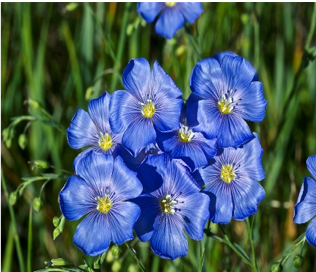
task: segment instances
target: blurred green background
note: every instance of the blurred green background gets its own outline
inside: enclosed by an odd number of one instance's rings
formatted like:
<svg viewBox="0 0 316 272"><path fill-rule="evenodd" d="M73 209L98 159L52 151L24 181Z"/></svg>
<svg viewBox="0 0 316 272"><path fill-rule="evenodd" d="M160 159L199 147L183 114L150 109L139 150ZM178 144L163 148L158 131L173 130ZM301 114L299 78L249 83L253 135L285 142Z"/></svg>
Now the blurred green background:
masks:
<svg viewBox="0 0 316 272"><path fill-rule="evenodd" d="M266 191L266 196L259 206L259 211L255 217L254 239L259 265L263 271L269 271L272 263L279 258L299 235L305 231L307 225L295 225L292 220L294 204L305 175L309 175L305 163L307 157L316 153L316 63L312 61L307 68L300 71L300 65L311 23L314 4L284 3L203 3L204 12L193 26L188 25L180 30L170 42L154 33L154 24L144 24L136 11L136 3L81 3L77 4L53 3L1 3L1 131L8 127L12 117L32 114L43 121L23 121L15 127L14 137L11 143L1 141L2 186L4 181L10 195L22 182L22 177L38 176L42 173L61 173L58 167L72 172L72 162L79 151L72 150L67 143L65 131L78 107L87 109L88 100L97 97L105 90L111 92L123 88L120 76L129 59L143 57L153 63L156 59L183 91L183 97L187 98L190 92L189 83L190 73L200 57L208 58L217 52L231 50L250 61L257 70L264 89L264 95L268 102L265 119L259 124L250 124L252 130L257 132L264 150L263 161L266 177L262 184ZM39 213L32 210L33 199L39 196L44 181L36 181L26 187L22 195L13 207L16 222L17 236L15 232L3 186L1 196L1 251L2 271L21 271L15 243L20 242L25 270L29 271L44 268L44 262L54 258L61 257L76 265L83 264L83 258L90 264L96 259L85 256L71 241L77 222L66 222L63 233L54 241L52 235L54 228L52 218L61 214L58 204L58 194L66 180L58 179L47 183L41 194L45 206ZM190 241L189 255L174 262L157 258L151 251L148 243L135 242L134 247L148 271L197 271L200 255L199 242ZM211 238L204 238L206 249L204 271L248 271L249 269L233 251ZM137 265L123 244L121 258L115 261L109 253L101 271L138 271ZM232 221L226 228L232 240L242 246L250 256L250 247L245 223ZM303 271L316 271L316 249L306 244L304 248L305 261ZM56 167L48 169L32 168L28 161L45 160ZM36 103L24 103L30 98L38 101L53 118L39 108ZM283 271L295 271L291 257ZM216 225L212 225L212 231L222 236ZM313 32L311 40L314 46L316 37ZM192 46L192 39L197 39L196 47ZM291 95L291 90L294 83L296 87Z"/></svg>

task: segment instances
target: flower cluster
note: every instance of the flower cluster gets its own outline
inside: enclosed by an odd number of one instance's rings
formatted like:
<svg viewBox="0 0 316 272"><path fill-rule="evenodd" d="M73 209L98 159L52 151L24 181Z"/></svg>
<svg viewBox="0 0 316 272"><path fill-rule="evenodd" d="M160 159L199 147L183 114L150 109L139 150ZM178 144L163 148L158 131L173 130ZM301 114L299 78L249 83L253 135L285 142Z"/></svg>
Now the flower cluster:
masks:
<svg viewBox="0 0 316 272"><path fill-rule="evenodd" d="M67 220L77 220L87 214L76 230L73 242L86 254L97 255L107 250L111 242L121 244L133 238L133 229L141 241L150 241L151 250L160 257L172 259L187 255L188 243L185 233L192 239L199 240L203 238L203 230L207 220L223 224L229 223L232 217L237 220L243 220L257 211L258 203L263 199L265 192L258 182L265 178L261 163L262 149L257 135L251 132L245 120L258 122L264 118L266 102L263 97L262 84L258 81L255 69L244 59L231 52L225 52L199 62L193 69L190 80L192 94L186 103L183 102L182 93L168 74L155 62L152 69L146 59L131 59L123 73L123 82L125 90L116 91L111 95L106 92L98 98L90 101L88 108L89 113L81 109L76 112L67 131L68 144L75 149L87 147L74 161L75 176L70 177L60 194L60 209Z"/></svg>

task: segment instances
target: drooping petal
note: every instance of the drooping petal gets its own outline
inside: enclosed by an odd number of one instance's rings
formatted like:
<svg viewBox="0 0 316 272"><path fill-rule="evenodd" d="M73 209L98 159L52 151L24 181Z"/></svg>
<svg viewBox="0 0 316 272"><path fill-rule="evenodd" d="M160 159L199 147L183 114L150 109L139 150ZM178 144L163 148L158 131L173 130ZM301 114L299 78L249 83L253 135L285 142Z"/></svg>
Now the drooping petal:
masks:
<svg viewBox="0 0 316 272"><path fill-rule="evenodd" d="M99 212L92 212L86 216L82 222L78 225L74 234L73 241L76 246L81 249L84 253L88 255L95 256L99 255L106 251L110 245L111 241L111 230L108 221L106 220L105 215Z"/></svg>
<svg viewBox="0 0 316 272"><path fill-rule="evenodd" d="M254 181L243 180L241 178L231 183L231 187L232 186L231 190L233 202L233 215L234 219L239 220L244 220L249 216L257 212L257 208L258 204L265 196L265 192L261 185L258 182Z"/></svg>
<svg viewBox="0 0 316 272"><path fill-rule="evenodd" d="M308 221L316 215L316 182L312 179L308 177L305 177L304 181L300 190L300 191L297 202L294 208L294 218L293 218L295 223L300 224L304 223Z"/></svg>
<svg viewBox="0 0 316 272"><path fill-rule="evenodd" d="M164 3L158 2L142 2L137 4L137 11L143 18L146 22L151 23L155 20L156 17L164 7L165 5Z"/></svg>
<svg viewBox="0 0 316 272"><path fill-rule="evenodd" d="M152 236L152 235L154 228L154 222L160 211L160 209L159 204L157 199L148 194L148 195L144 194L133 200L131 201L137 204L140 208L141 209L141 213L138 219L135 224L134 228L137 235L142 242L145 242L149 240Z"/></svg>
<svg viewBox="0 0 316 272"><path fill-rule="evenodd" d="M125 164L120 156L117 156L114 162L113 168L112 181L110 186L112 191L115 192L114 201L122 201L135 198L139 196L143 189L142 185L138 178L136 177L136 173L128 168Z"/></svg>
<svg viewBox="0 0 316 272"><path fill-rule="evenodd" d="M177 204L177 208L180 208L179 214L184 218L185 224L184 226L186 231L191 238L195 240L199 240L203 238L203 232L206 221L209 219L209 208L210 200L208 196L204 194L200 193L196 193L189 196L185 199L184 203Z"/></svg>
<svg viewBox="0 0 316 272"><path fill-rule="evenodd" d="M306 231L306 238L309 243L315 247L316 247L316 219L313 219L309 224Z"/></svg>
<svg viewBox="0 0 316 272"><path fill-rule="evenodd" d="M186 20L190 23L192 24L201 14L203 11L202 4L199 2L180 2L176 4Z"/></svg>
<svg viewBox="0 0 316 272"><path fill-rule="evenodd" d="M167 8L162 11L162 12L156 23L155 28L156 32L160 35L168 39L172 39L172 38L177 31L183 26L185 21L183 15L177 9L171 8Z"/></svg>
<svg viewBox="0 0 316 272"><path fill-rule="evenodd" d="M225 76L226 81L227 85L227 89L225 90L237 90L237 92L242 91L243 91L247 88L248 88L254 77L256 73L256 71L252 66L248 65L244 59L238 56L234 56L227 54L223 57L222 62L222 69Z"/></svg>
<svg viewBox="0 0 316 272"><path fill-rule="evenodd" d="M228 115L223 118L219 133L217 136L217 142L219 147L237 147L241 145L254 138L254 136L251 132L250 129L247 124L239 115L235 114L230 114Z"/></svg>
<svg viewBox="0 0 316 272"><path fill-rule="evenodd" d="M185 235L183 230L183 226L181 221L177 219L177 217L173 215L167 215L163 216L156 217L155 224L155 229L151 238L150 243L152 249L159 257L164 258L168 258L172 260L176 259L176 258L185 256L188 251L188 243Z"/></svg>
<svg viewBox="0 0 316 272"><path fill-rule="evenodd" d="M170 131L174 129L179 127L179 123L180 119L181 109L183 105L183 100L181 99L168 98L168 97L161 95L156 99L156 107L157 105L156 111L153 117L153 121L156 128L157 128L161 131Z"/></svg>
<svg viewBox="0 0 316 272"><path fill-rule="evenodd" d="M267 103L263 96L262 86L261 82L255 81L257 82L252 82L248 88L243 92L239 94L236 91L236 100L240 99L237 106L236 107L236 111L237 113L237 110L241 117L247 120L255 122L259 122L262 121L265 115L265 110Z"/></svg>
<svg viewBox="0 0 316 272"><path fill-rule="evenodd" d="M129 93L126 91L120 90L113 93L111 98L110 105L110 124L112 131L116 134L123 133L133 120L141 116L141 110L140 106L135 98Z"/></svg>
<svg viewBox="0 0 316 272"><path fill-rule="evenodd" d="M130 60L128 64L124 70L122 78L123 79L123 83L127 91L141 102L146 102L148 95L150 92L150 83L151 75L150 66L147 60L143 58L135 59Z"/></svg>
<svg viewBox="0 0 316 272"><path fill-rule="evenodd" d="M179 142L177 146L171 151L171 157L174 158L183 160L188 166L192 172L198 168L199 168L206 165L207 163L207 159L204 153L199 145L192 143L183 143Z"/></svg>
<svg viewBox="0 0 316 272"><path fill-rule="evenodd" d="M161 187L163 183L163 179L162 178L167 170L167 166L169 165L169 160L170 160L167 154L163 153L164 154L156 155L148 155L147 159L142 163L138 170L137 176L142 183L143 187L145 193L151 193L157 190Z"/></svg>
<svg viewBox="0 0 316 272"><path fill-rule="evenodd" d="M107 133L111 132L109 121L109 115L110 117L109 111L109 107L111 95L106 92L103 92L105 93L98 98L91 100L88 105L90 116L99 129L102 133Z"/></svg>
<svg viewBox="0 0 316 272"><path fill-rule="evenodd" d="M76 113L71 121L69 128L67 130L67 139L69 144L72 148L77 149L87 146L95 145L98 141L98 137L99 133L95 125L90 117L88 113L81 109L79 109Z"/></svg>
<svg viewBox="0 0 316 272"><path fill-rule="evenodd" d="M123 145L132 152L134 156L137 156L141 149L148 145L156 140L156 134L151 118L140 117L136 119L135 119L126 130L123 136L122 141Z"/></svg>
<svg viewBox="0 0 316 272"><path fill-rule="evenodd" d="M192 72L190 79L190 86L194 94L204 99L212 99L217 103L221 96L223 91L224 93L227 89L225 81L225 76L217 60L212 58L208 58L210 59L205 59L197 63Z"/></svg>
<svg viewBox="0 0 316 272"><path fill-rule="evenodd" d="M197 126L199 124L198 121L197 113L198 111L198 101L203 99L193 93L192 92L188 99L186 105L186 113L187 123L189 127Z"/></svg>
<svg viewBox="0 0 316 272"><path fill-rule="evenodd" d="M71 176L66 183L59 194L59 202L62 213L66 219L71 221L79 219L87 213L96 209L96 202L94 198L95 196L93 189L82 179L76 176Z"/></svg>
<svg viewBox="0 0 316 272"><path fill-rule="evenodd" d="M173 150L179 143L178 133L178 129L175 130L170 132L163 132L157 131L157 143L160 149L164 152L169 152Z"/></svg>
<svg viewBox="0 0 316 272"><path fill-rule="evenodd" d="M105 192L105 188L108 187L112 177L113 167L113 156L101 153L97 153L93 151L91 151L84 157L75 165L75 173L79 176L95 190L97 196L103 196Z"/></svg>
<svg viewBox="0 0 316 272"><path fill-rule="evenodd" d="M316 155L312 155L314 156L310 156L307 160L306 165L307 163L307 167L313 178L316 179Z"/></svg>
<svg viewBox="0 0 316 272"><path fill-rule="evenodd" d="M112 207L110 211L107 215L108 215L109 224L111 229L111 234L112 240L114 244L121 244L125 242L134 238L133 233L133 227L140 214L140 207L134 203L130 202L118 202L120 203L115 203Z"/></svg>
<svg viewBox="0 0 316 272"><path fill-rule="evenodd" d="M155 95L159 96L161 95L165 97L174 98L180 98L182 95L182 93L173 80L162 68L157 61L154 62L152 73L152 91Z"/></svg>

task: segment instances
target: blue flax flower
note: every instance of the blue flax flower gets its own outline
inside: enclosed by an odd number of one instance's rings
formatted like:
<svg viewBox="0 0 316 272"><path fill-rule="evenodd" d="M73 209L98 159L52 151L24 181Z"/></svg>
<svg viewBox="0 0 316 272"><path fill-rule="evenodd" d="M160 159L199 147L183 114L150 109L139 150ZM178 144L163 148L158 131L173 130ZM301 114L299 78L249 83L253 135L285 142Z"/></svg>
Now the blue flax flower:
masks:
<svg viewBox="0 0 316 272"><path fill-rule="evenodd" d="M66 219L72 221L77 220L87 214L77 227L73 239L74 243L78 247L86 254L94 256L106 252L112 240L114 244L121 244L128 240L133 239L133 226L140 214L140 208L134 203L127 201L138 196L139 196L143 188L135 173L127 168L119 156L114 160L112 155L103 154L91 151L74 166L77 175L69 178L59 195L60 208Z"/></svg>
<svg viewBox="0 0 316 272"><path fill-rule="evenodd" d="M155 62L151 73L149 62L144 59L133 59L128 64L123 73L123 83L127 91L120 90L115 92L112 96L110 107L110 121L111 127L114 133L124 133L122 140L123 145L135 156L139 153L141 149L156 140L156 129L163 131L170 131L179 125L180 114L183 101L181 97L182 93L178 88L173 81L163 70L157 62Z"/></svg>
<svg viewBox="0 0 316 272"><path fill-rule="evenodd" d="M72 148L77 149L89 146L89 148L87 149L76 158L74 164L92 150L96 152L101 153L117 155L119 150L122 137L122 134L114 134L110 128L109 119L109 104L112 97L106 92L98 98L90 101L88 105L89 113L81 109L76 112L67 131L67 139L69 144Z"/></svg>
<svg viewBox="0 0 316 272"><path fill-rule="evenodd" d="M231 217L237 220L243 220L257 211L258 203L262 200L265 195L265 191L257 181L261 181L265 177L261 162L262 152L263 152L256 134L255 138L240 148L226 148L218 151L218 154L210 161L209 165L204 168L199 169L194 175L197 181L202 186L204 192L209 195L211 200L210 209L210 219L215 223L227 224L231 221Z"/></svg>
<svg viewBox="0 0 316 272"><path fill-rule="evenodd" d="M307 228L306 233L306 238L309 243L316 247L316 199L316 154L311 156L307 159L307 167L312 176L315 180L311 179L313 178L305 177L305 178L300 191L297 202L294 208L294 222L298 224L306 223L308 221L312 219Z"/></svg>
<svg viewBox="0 0 316 272"><path fill-rule="evenodd" d="M174 35L184 24L186 19L191 25L200 15L204 11L200 2L188 2L184 3L176 2L143 2L138 4L137 11L143 18L146 22L151 23L155 20L159 13L160 15L155 25L155 29L158 34L170 40Z"/></svg>
<svg viewBox="0 0 316 272"><path fill-rule="evenodd" d="M173 259L187 255L188 249L188 243L184 231L194 240L199 240L203 238L203 229L208 218L209 197L205 194L199 193L199 189L186 167L174 160L170 161L169 157L164 154L154 156L150 154L146 160L140 167L138 171L138 176L143 184L144 191L142 195L133 201L141 207L141 214L134 228L140 240L144 242L150 240L150 244L152 249L159 257Z"/></svg>
<svg viewBox="0 0 316 272"><path fill-rule="evenodd" d="M158 145L162 151L170 153L171 158L176 159L180 159L190 168L191 172L195 171L197 169L208 164L207 158L211 158L215 155L217 151L215 147L216 141L215 139L209 139L205 138L203 134L194 130L194 129L180 123L180 128L168 133L158 133L157 140Z"/></svg>
<svg viewBox="0 0 316 272"><path fill-rule="evenodd" d="M208 138L217 138L219 147L237 147L254 138L245 120L256 122L262 121L265 115L265 109L267 102L263 96L262 83L256 80L257 76L256 70L251 66L249 62L233 53L229 52L215 55L215 57L200 61L195 67L192 72L190 80L190 85L193 92L188 101L188 121L197 126L195 130L204 132Z"/></svg>

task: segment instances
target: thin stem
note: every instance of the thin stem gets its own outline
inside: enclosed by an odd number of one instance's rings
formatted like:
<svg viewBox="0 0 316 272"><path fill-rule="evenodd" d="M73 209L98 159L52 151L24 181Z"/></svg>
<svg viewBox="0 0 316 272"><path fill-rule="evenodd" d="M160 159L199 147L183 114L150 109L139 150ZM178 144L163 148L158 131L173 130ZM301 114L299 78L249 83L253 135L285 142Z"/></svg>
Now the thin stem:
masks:
<svg viewBox="0 0 316 272"><path fill-rule="evenodd" d="M24 263L23 256L20 243L19 237L17 233L17 229L14 211L12 207L9 203L8 198L9 200L9 197L5 180L5 179L3 174L1 170L1 181L4 192L5 197L8 204L12 225L12 230L15 243L17 252L18 260L20 268L20 271L23 272L25 271L24 267Z"/></svg>
<svg viewBox="0 0 316 272"><path fill-rule="evenodd" d="M125 10L123 16L122 25L119 40L118 44L118 48L116 56L116 58L114 66L114 70L116 71L120 70L122 57L125 43L126 35L126 30L128 23L129 15L129 11L131 6L131 2L127 2L126 4L125 2ZM118 74L114 72L111 84L111 88L110 91L113 92L116 90L117 83L118 79Z"/></svg>
<svg viewBox="0 0 316 272"><path fill-rule="evenodd" d="M132 256L136 261L138 265L141 270L141 271L146 272L146 270L142 262L137 255L135 250L132 248L130 244L126 243L125 243L129 251Z"/></svg>
<svg viewBox="0 0 316 272"><path fill-rule="evenodd" d="M314 7L311 21L310 29L308 35L307 42L306 40L305 50L307 50L307 52L310 48L310 46L312 39L315 29L316 25L316 3L314 3Z"/></svg>
<svg viewBox="0 0 316 272"><path fill-rule="evenodd" d="M28 231L28 245L27 250L28 248L27 255L27 270L28 272L32 272L32 239L32 203L30 206L29 218Z"/></svg>
<svg viewBox="0 0 316 272"><path fill-rule="evenodd" d="M198 272L202 272L203 267L205 258L205 250L206 252L205 246L205 242L204 244L202 240L200 240L200 254L201 254L199 263ZM207 240L207 237L206 238Z"/></svg>
<svg viewBox="0 0 316 272"><path fill-rule="evenodd" d="M253 235L252 228L249 218L247 218L246 221L248 234L250 242L252 254L252 259L253 263L254 271L258 271L258 267L256 258L254 245L253 240Z"/></svg>
<svg viewBox="0 0 316 272"><path fill-rule="evenodd" d="M237 248L230 240L225 230L221 224L219 224L219 226L221 230L223 233L225 241L225 244L229 246L244 262L245 263L253 269L254 269L253 264L248 260L243 255Z"/></svg>

